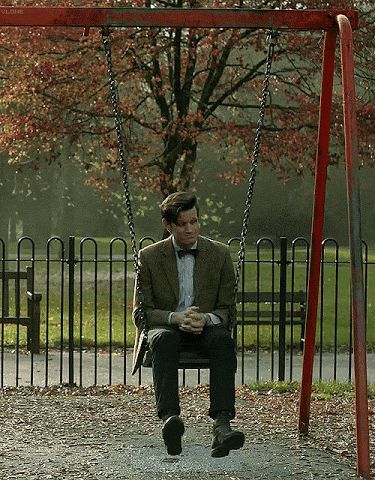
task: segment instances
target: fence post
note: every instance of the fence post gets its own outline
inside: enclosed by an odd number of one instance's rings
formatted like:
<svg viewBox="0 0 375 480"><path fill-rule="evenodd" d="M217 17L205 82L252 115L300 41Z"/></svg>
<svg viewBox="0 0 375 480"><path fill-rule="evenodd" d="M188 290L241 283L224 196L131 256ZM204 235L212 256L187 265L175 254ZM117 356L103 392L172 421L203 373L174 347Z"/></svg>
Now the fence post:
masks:
<svg viewBox="0 0 375 480"><path fill-rule="evenodd" d="M286 290L287 268L287 237L280 237L280 264L279 303L279 355L278 378L279 381L285 381L285 353L286 349L285 345L286 325Z"/></svg>
<svg viewBox="0 0 375 480"><path fill-rule="evenodd" d="M74 387L74 292L75 286L74 282L75 256L75 236L69 236L68 255L68 321L68 327L69 349L68 363L69 367L69 385Z"/></svg>

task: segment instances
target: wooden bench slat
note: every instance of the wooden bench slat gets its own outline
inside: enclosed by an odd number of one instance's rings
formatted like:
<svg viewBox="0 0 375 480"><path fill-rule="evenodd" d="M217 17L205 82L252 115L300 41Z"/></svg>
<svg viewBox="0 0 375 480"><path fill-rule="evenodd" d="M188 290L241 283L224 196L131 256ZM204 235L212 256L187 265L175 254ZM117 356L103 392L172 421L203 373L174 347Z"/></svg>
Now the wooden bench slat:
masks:
<svg viewBox="0 0 375 480"><path fill-rule="evenodd" d="M28 277L28 273L23 271L18 272L16 271L6 271L4 272L0 271L0 280L4 279L7 280L17 280L18 278L21 279L27 279Z"/></svg>
<svg viewBox="0 0 375 480"><path fill-rule="evenodd" d="M237 303L257 303L259 299L259 303L280 303L280 296L279 292L237 292ZM306 303L306 293L299 291L297 292L286 292L286 303Z"/></svg>
<svg viewBox="0 0 375 480"><path fill-rule="evenodd" d="M20 324L24 326L27 326L31 324L31 319L30 317L20 316L19 317L15 316L8 316L4 317L0 317L0 325L1 323L10 324Z"/></svg>
<svg viewBox="0 0 375 480"><path fill-rule="evenodd" d="M257 320L244 320L242 323L242 321L236 326L247 325L258 325L262 326L262 325L266 326L270 326L274 325L276 326L280 325L278 319L273 322L268 320L264 321L261 320L260 319L258 323ZM295 325L297 326L304 325L305 322L301 320L297 320L292 322L290 320L286 320L285 323L287 325Z"/></svg>
<svg viewBox="0 0 375 480"><path fill-rule="evenodd" d="M275 312L270 311L260 310L259 312L259 319L261 322L263 318L270 318L274 317L274 320L277 321L279 320L279 311L273 311ZM242 312L245 317L252 317L256 321L258 314L258 310L250 311L243 311L245 312L239 311L237 313L237 318L242 318ZM293 320L300 321L301 318L305 319L305 313L299 310L297 311L293 311ZM287 311L285 316L288 318L292 318L292 313Z"/></svg>

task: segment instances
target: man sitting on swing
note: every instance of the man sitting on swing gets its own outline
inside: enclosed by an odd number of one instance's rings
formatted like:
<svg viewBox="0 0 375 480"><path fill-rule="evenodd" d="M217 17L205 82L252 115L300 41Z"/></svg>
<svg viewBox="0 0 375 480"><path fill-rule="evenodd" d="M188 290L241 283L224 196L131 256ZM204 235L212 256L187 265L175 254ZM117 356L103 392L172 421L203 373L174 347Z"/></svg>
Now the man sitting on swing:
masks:
<svg viewBox="0 0 375 480"><path fill-rule="evenodd" d="M209 415L214 421L211 457L223 457L228 455L230 450L242 448L244 441L244 433L230 429L230 421L235 415L235 388L236 356L234 342L227 328L230 312L234 311L234 289L235 279L233 266L228 246L199 235L199 210L195 195L185 192L178 192L168 196L161 205L162 224L171 234L169 238L146 247L139 252L140 270L140 283L148 329L148 341L151 352L157 414L163 420L162 435L169 455L178 455L182 452L181 441L184 431L184 424L180 417L178 386L178 373L179 351L194 349L210 359L210 404ZM137 303L136 297L133 314L136 319ZM138 351L136 343L134 351Z"/></svg>

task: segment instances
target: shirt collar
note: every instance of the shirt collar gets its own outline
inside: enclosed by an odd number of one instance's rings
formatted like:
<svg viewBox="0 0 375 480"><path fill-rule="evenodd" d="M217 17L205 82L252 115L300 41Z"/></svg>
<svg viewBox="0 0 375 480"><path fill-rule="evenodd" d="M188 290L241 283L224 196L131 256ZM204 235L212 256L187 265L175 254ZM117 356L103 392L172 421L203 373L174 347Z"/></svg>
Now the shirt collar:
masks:
<svg viewBox="0 0 375 480"><path fill-rule="evenodd" d="M182 250L182 249L177 243L175 240L175 239L172 235L172 243L174 248L176 252L180 250ZM198 248L197 247L198 241L197 241L189 248L194 249Z"/></svg>

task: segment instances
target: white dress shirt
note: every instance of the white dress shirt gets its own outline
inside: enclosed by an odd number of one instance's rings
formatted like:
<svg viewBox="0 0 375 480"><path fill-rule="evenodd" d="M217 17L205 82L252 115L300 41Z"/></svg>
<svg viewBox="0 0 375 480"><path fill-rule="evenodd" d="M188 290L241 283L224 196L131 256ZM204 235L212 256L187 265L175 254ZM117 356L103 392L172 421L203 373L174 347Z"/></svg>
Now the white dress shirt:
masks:
<svg viewBox="0 0 375 480"><path fill-rule="evenodd" d="M194 275L195 257L194 255L186 255L179 257L177 252L182 249L176 243L174 238L172 238L173 246L174 246L177 263L178 276L179 280L179 301L175 311L179 312L183 311L189 307L194 305L194 284L193 279ZM207 326L219 325L221 322L220 318L213 313L207 312L210 318L207 322ZM170 312L168 316L168 323L171 324L171 317L174 312ZM191 248L196 250L197 246L197 241Z"/></svg>

